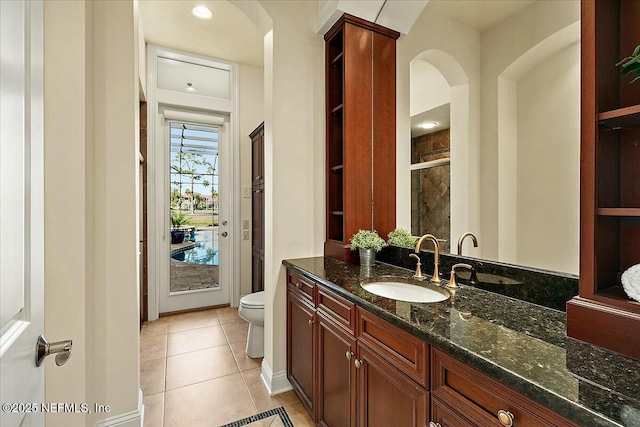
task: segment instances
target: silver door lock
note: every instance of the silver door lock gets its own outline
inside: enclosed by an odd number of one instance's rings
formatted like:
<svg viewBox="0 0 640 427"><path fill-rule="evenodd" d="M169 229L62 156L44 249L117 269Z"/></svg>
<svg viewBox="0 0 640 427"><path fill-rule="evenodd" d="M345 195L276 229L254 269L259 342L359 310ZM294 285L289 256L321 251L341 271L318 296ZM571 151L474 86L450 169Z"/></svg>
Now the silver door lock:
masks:
<svg viewBox="0 0 640 427"><path fill-rule="evenodd" d="M50 343L46 339L43 335L39 335L36 347L36 366L40 366L45 357L52 354L56 354L55 362L57 366L62 366L68 361L72 354L72 340L68 340Z"/></svg>

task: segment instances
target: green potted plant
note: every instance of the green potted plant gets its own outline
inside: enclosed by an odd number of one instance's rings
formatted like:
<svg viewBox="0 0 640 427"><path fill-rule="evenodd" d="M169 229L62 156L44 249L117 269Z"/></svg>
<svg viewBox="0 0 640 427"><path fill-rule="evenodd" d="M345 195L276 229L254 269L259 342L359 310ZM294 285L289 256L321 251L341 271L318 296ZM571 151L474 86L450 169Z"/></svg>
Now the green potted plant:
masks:
<svg viewBox="0 0 640 427"><path fill-rule="evenodd" d="M635 78L632 79L630 83L632 83L640 79L640 45L638 45L630 56L625 57L621 61L616 64L616 66L622 66L621 75L625 75L633 73L637 74Z"/></svg>
<svg viewBox="0 0 640 427"><path fill-rule="evenodd" d="M171 234L171 244L179 244L183 242L185 235L185 231L179 228L190 223L190 219L185 215L181 213L173 213L172 211L171 218L172 227Z"/></svg>
<svg viewBox="0 0 640 427"><path fill-rule="evenodd" d="M410 232L402 228L397 228L388 234L388 244L391 245L410 248L414 248L417 242L418 237L412 236Z"/></svg>
<svg viewBox="0 0 640 427"><path fill-rule="evenodd" d="M381 250L386 244L384 240L380 237L376 231L364 230L361 229L350 238L351 250L359 250L360 260L360 265L369 267L373 265L375 261L375 253Z"/></svg>

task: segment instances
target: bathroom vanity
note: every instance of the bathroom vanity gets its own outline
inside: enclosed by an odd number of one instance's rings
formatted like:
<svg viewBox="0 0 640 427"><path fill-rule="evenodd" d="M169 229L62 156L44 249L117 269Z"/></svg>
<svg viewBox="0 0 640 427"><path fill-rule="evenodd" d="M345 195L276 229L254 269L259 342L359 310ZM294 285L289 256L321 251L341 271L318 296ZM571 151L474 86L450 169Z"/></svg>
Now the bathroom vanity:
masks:
<svg viewBox="0 0 640 427"><path fill-rule="evenodd" d="M412 271L380 263L368 269L329 258L318 257L284 261L287 271L287 371L291 383L317 424L323 426L465 426L526 425L571 426L624 425L640 416L640 362L565 337L565 313L463 285L446 301L435 303L411 303L377 296L362 289L361 282L377 277L391 276L409 279Z"/></svg>

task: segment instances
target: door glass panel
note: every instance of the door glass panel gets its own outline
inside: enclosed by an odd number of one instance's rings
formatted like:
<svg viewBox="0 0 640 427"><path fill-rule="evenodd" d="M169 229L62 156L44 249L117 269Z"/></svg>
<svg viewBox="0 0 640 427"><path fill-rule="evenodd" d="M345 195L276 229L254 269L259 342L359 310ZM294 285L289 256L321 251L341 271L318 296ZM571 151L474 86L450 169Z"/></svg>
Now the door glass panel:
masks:
<svg viewBox="0 0 640 427"><path fill-rule="evenodd" d="M171 122L170 127L170 209L171 217L170 292L181 292L202 289L219 288L219 245L218 232L219 202L219 128L215 126L196 125L178 122Z"/></svg>

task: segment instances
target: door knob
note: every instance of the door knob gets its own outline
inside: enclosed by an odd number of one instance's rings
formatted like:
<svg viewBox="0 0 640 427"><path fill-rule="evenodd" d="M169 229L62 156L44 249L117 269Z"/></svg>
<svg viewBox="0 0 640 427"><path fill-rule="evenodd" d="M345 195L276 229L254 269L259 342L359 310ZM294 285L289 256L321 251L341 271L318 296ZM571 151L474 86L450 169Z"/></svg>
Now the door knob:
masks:
<svg viewBox="0 0 640 427"><path fill-rule="evenodd" d="M354 353L349 350L347 350L345 355L348 360L352 360L351 359L354 354Z"/></svg>
<svg viewBox="0 0 640 427"><path fill-rule="evenodd" d="M227 237L228 236L228 232L225 231L221 233L222 238L223 237Z"/></svg>
<svg viewBox="0 0 640 427"><path fill-rule="evenodd" d="M355 359L354 363L355 367L359 369L362 365L362 361L357 359Z"/></svg>
<svg viewBox="0 0 640 427"><path fill-rule="evenodd" d="M46 339L43 335L39 335L36 346L36 366L40 366L45 357L52 354L56 354L55 362L57 366L62 366L68 361L72 354L72 340L68 340L50 343Z"/></svg>
<svg viewBox="0 0 640 427"><path fill-rule="evenodd" d="M228 221L224 220L222 222L223 227L224 226L228 225Z"/></svg>

